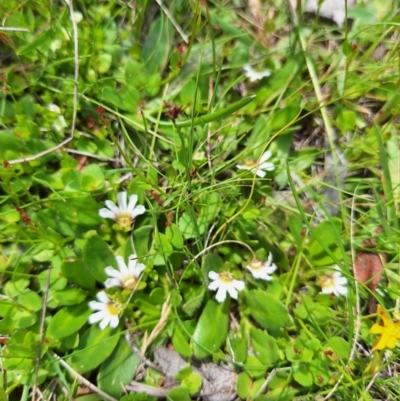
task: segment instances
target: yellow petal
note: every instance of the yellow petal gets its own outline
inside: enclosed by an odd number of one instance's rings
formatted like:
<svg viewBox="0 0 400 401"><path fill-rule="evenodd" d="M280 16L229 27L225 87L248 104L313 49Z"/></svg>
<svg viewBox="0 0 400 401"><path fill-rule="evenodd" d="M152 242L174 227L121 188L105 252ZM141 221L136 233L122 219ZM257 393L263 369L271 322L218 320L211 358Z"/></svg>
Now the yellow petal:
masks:
<svg viewBox="0 0 400 401"><path fill-rule="evenodd" d="M382 325L386 326L393 325L393 323L389 316L383 308L379 305L378 306L377 312L381 319L382 319L384 324Z"/></svg>
<svg viewBox="0 0 400 401"><path fill-rule="evenodd" d="M379 325L380 324L375 323L371 328L369 332L369 333L374 334L379 334L383 333L384 329L385 328Z"/></svg>

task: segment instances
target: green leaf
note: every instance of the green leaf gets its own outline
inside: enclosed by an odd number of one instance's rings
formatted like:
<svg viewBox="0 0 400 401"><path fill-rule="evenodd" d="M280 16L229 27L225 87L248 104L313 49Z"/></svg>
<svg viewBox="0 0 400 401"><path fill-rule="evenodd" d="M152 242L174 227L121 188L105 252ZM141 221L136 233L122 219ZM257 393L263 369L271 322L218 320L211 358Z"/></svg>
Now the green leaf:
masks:
<svg viewBox="0 0 400 401"><path fill-rule="evenodd" d="M98 72L101 74L105 73L110 69L112 62L112 55L107 53L101 53L97 58L96 63L94 63L96 67Z"/></svg>
<svg viewBox="0 0 400 401"><path fill-rule="evenodd" d="M245 301L248 308L247 313L259 323L264 328L273 330L281 328L289 324L289 315L285 306L270 295L260 290L250 290L245 293Z"/></svg>
<svg viewBox="0 0 400 401"><path fill-rule="evenodd" d="M218 121L224 118L229 116L235 112L239 110L251 102L255 98L255 94L242 99L222 109L212 113L206 114L202 116L197 117L192 120L179 121L179 120L175 122L175 125L182 127L188 127L192 126L196 126L206 124L211 122ZM173 126L172 122L159 121L161 122L158 122L160 126ZM151 122L153 120L148 116L147 116Z"/></svg>
<svg viewBox="0 0 400 401"><path fill-rule="evenodd" d="M250 331L254 353L257 358L264 364L269 365L273 364L279 360L279 352L278 347L274 338L265 332L258 329L252 328Z"/></svg>
<svg viewBox="0 0 400 401"><path fill-rule="evenodd" d="M83 190L89 192L101 188L104 183L105 178L101 167L96 164L90 164L82 171L83 177L82 176L81 186Z"/></svg>
<svg viewBox="0 0 400 401"><path fill-rule="evenodd" d="M27 291L22 294L18 297L18 303L21 307L22 306L28 310L36 312L42 309L42 298L35 292L31 291Z"/></svg>
<svg viewBox="0 0 400 401"><path fill-rule="evenodd" d="M347 341L340 337L332 337L328 339L328 342L334 353L337 357L343 359L347 359L349 355L350 351L350 345Z"/></svg>
<svg viewBox="0 0 400 401"><path fill-rule="evenodd" d="M83 304L70 306L63 308L57 312L51 320L47 330L47 336L54 338L62 338L70 335L78 331L86 322L89 316L92 312L85 303L81 303Z"/></svg>
<svg viewBox="0 0 400 401"><path fill-rule="evenodd" d="M182 249L183 247L183 240L182 235L177 225L173 224L172 224L166 228L166 235L169 241L173 246L176 249Z"/></svg>
<svg viewBox="0 0 400 401"><path fill-rule="evenodd" d="M83 258L85 270L94 278L99 282L103 283L108 277L105 272L105 268L109 266L116 267L116 261L115 257L113 253L110 249L108 245L99 235L94 235L88 238L84 246L83 253Z"/></svg>
<svg viewBox="0 0 400 401"><path fill-rule="evenodd" d="M142 257L147 255L149 251L149 247L150 235L153 230L154 230L154 226L146 225L134 230L132 236L133 242L135 245L135 249L138 256L138 257Z"/></svg>
<svg viewBox="0 0 400 401"><path fill-rule="evenodd" d="M168 257L172 254L173 250L172 246L167 236L167 235L160 233L156 233L154 237L155 242L154 245L154 249L156 253L155 257L154 258L154 264L157 265L165 265L166 263L167 257Z"/></svg>
<svg viewBox="0 0 400 401"><path fill-rule="evenodd" d="M62 274L70 281L77 285L86 289L94 289L95 285L95 278L88 274L87 275L85 271L84 263L78 260L71 262L67 261L62 264L61 267Z"/></svg>
<svg viewBox="0 0 400 401"><path fill-rule="evenodd" d="M85 300L87 293L78 288L66 288L66 289L54 292L53 299L63 306L66 305L73 305L82 303Z"/></svg>
<svg viewBox="0 0 400 401"><path fill-rule="evenodd" d="M304 387L308 387L312 385L313 383L313 376L311 372L309 370L308 365L304 364L300 364L299 366L295 367L294 366L293 373L294 380Z"/></svg>
<svg viewBox="0 0 400 401"><path fill-rule="evenodd" d="M191 401L190 393L188 388L184 387L176 387L168 393L168 399L174 401Z"/></svg>
<svg viewBox="0 0 400 401"><path fill-rule="evenodd" d="M323 222L310 232L312 234L309 245L308 251L314 265L321 266L334 263L331 256L329 255L330 253L337 257L340 257L340 249L338 245L340 238L338 234L341 230L342 225L341 220L332 218L328 221Z"/></svg>
<svg viewBox="0 0 400 401"><path fill-rule="evenodd" d="M102 91L100 95L100 100L101 100L118 108L124 109L124 105L120 95L118 91L112 87L108 86L105 86Z"/></svg>
<svg viewBox="0 0 400 401"><path fill-rule="evenodd" d="M21 56L29 53L39 48L42 48L42 50L46 48L49 41L53 39L54 33L52 30L48 29L42 32L35 38L26 45L19 48L17 53Z"/></svg>
<svg viewBox="0 0 400 401"><path fill-rule="evenodd" d="M84 373L94 369L110 356L117 344L119 339L119 334L110 336L112 330L109 326L102 330L99 329L98 325L92 325L83 335L77 349L68 359L71 366L80 373Z"/></svg>
<svg viewBox="0 0 400 401"><path fill-rule="evenodd" d="M229 318L229 299L222 303L218 303L215 299L210 299L207 303L200 317L193 336L193 346L194 354L199 358L205 358L218 350L225 340L227 335Z"/></svg>
<svg viewBox="0 0 400 401"><path fill-rule="evenodd" d="M195 372L192 372L182 380L181 384L183 387L187 387L189 389L189 393L193 395L197 393L198 393L202 384L202 380L201 375Z"/></svg>
<svg viewBox="0 0 400 401"><path fill-rule="evenodd" d="M101 364L98 375L98 382L100 389L114 397L120 397L124 392L123 385L129 384L133 378L140 363L140 359L132 350L125 338L121 337L117 346L109 357Z"/></svg>
<svg viewBox="0 0 400 401"><path fill-rule="evenodd" d="M142 58L147 70L151 73L154 73L158 71L162 71L168 62L169 48L171 50L174 31L171 22L163 14L153 22L148 32L142 51Z"/></svg>
<svg viewBox="0 0 400 401"><path fill-rule="evenodd" d="M172 343L176 351L181 355L188 358L192 355L192 350L187 340L187 339L181 330L179 326L179 323L175 323L172 339Z"/></svg>

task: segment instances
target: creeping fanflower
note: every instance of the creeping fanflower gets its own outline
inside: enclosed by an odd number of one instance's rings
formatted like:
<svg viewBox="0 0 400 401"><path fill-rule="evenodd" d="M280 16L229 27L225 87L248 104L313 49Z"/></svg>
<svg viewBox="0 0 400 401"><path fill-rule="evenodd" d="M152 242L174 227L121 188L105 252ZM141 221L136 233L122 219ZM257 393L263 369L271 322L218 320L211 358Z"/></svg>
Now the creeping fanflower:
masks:
<svg viewBox="0 0 400 401"><path fill-rule="evenodd" d="M101 330L104 330L108 325L113 328L117 328L119 321L119 315L122 310L122 305L119 303L109 299L107 295L103 290L96 295L97 301L89 301L89 307L96 312L89 316L88 321L91 325L95 323L100 322L99 326Z"/></svg>
<svg viewBox="0 0 400 401"><path fill-rule="evenodd" d="M137 262L137 256L134 254L128 257L128 266L125 262L121 256L117 256L116 259L118 265L119 271L110 266L106 267L105 270L106 274L111 278L107 279L104 284L107 289L114 286L118 286L122 288L131 290L135 288L139 282L139 278L141 274L145 269L145 265Z"/></svg>
<svg viewBox="0 0 400 401"><path fill-rule="evenodd" d="M232 298L237 299L238 291L242 291L245 287L244 282L239 280L234 279L232 275L228 272L217 273L211 270L208 275L211 280L214 280L209 284L208 289L215 291L217 290L216 299L221 304L226 298L227 292Z"/></svg>
<svg viewBox="0 0 400 401"><path fill-rule="evenodd" d="M131 195L129 199L129 203L127 203L127 192L120 192L117 196L117 202L118 206L113 202L109 200L105 201L107 208L103 208L99 210L99 215L104 218L113 219L116 223L127 231L129 231L136 217L141 214L145 213L145 207L141 205L136 206L137 201L138 199L137 195Z"/></svg>

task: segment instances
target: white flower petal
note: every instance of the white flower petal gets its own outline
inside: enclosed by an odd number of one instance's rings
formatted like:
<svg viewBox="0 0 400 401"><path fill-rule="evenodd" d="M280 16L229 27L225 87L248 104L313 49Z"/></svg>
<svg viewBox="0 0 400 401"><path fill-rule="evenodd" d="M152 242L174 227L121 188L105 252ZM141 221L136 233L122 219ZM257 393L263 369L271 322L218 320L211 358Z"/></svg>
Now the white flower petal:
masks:
<svg viewBox="0 0 400 401"><path fill-rule="evenodd" d="M104 291L99 291L101 292L97 293L96 298L101 302L104 304L109 304L110 302L110 300L107 295Z"/></svg>
<svg viewBox="0 0 400 401"><path fill-rule="evenodd" d="M233 285L228 285L230 286L226 286L226 289L231 297L231 298L236 299L237 299L238 292L237 291Z"/></svg>
<svg viewBox="0 0 400 401"><path fill-rule="evenodd" d="M146 210L144 206L143 205L139 205L133 209L131 213L130 211L130 216L133 220L134 219L139 215L140 215L144 214Z"/></svg>
<svg viewBox="0 0 400 401"><path fill-rule="evenodd" d="M262 171L264 170L257 169L256 174L258 176L262 178L264 178L266 176L266 172Z"/></svg>
<svg viewBox="0 0 400 401"><path fill-rule="evenodd" d="M245 286L245 283L243 281L237 280L233 280L233 286L239 291L240 291L244 290Z"/></svg>
<svg viewBox="0 0 400 401"><path fill-rule="evenodd" d="M129 203L127 207L127 211L128 211L130 215L132 211L133 212L134 209L138 200L138 196L134 194L130 196Z"/></svg>
<svg viewBox="0 0 400 401"><path fill-rule="evenodd" d="M116 278L108 278L104 283L105 288L109 288L117 286L117 287L121 287L121 280Z"/></svg>
<svg viewBox="0 0 400 401"><path fill-rule="evenodd" d="M219 281L220 280L217 280L212 282L208 285L208 289L212 291L213 291L217 290L220 286L221 285Z"/></svg>
<svg viewBox="0 0 400 401"><path fill-rule="evenodd" d="M47 105L47 108L51 111L56 113L59 114L61 113L61 109L56 105L52 103L51 103Z"/></svg>
<svg viewBox="0 0 400 401"><path fill-rule="evenodd" d="M127 212L127 194L124 190L123 192L119 192L117 195L117 202L120 210L124 212Z"/></svg>
<svg viewBox="0 0 400 401"><path fill-rule="evenodd" d="M226 298L227 288L225 286L221 285L222 286L219 286L216 296L216 300L220 303L224 302Z"/></svg>
<svg viewBox="0 0 400 401"><path fill-rule="evenodd" d="M236 165L236 168L240 170L250 170L251 168L245 165L238 165L240 164Z"/></svg>
<svg viewBox="0 0 400 401"><path fill-rule="evenodd" d="M208 273L208 277L212 280L218 280L220 276L219 274L213 271L211 271Z"/></svg>
<svg viewBox="0 0 400 401"><path fill-rule="evenodd" d="M116 259L119 269L123 276L129 275L129 271L127 266L124 260L121 256L117 256ZM121 275L120 276L121 278Z"/></svg>
<svg viewBox="0 0 400 401"><path fill-rule="evenodd" d="M119 323L119 319L118 315L114 315L111 319L110 323L110 327L115 328L117 327Z"/></svg>
<svg viewBox="0 0 400 401"><path fill-rule="evenodd" d="M105 272L109 277L113 277L119 279L121 278L121 272L117 270L110 266L109 266L105 268Z"/></svg>
<svg viewBox="0 0 400 401"><path fill-rule="evenodd" d="M98 322L103 319L104 315L104 313L102 310L101 312L97 312L90 315L88 319L89 324L93 324Z"/></svg>
<svg viewBox="0 0 400 401"><path fill-rule="evenodd" d="M99 213L100 217L114 219L112 220L116 220L117 216L114 212L108 209L104 208L103 208L99 210Z"/></svg>
<svg viewBox="0 0 400 401"><path fill-rule="evenodd" d="M109 324L112 318L111 316L107 315L105 315L103 319L100 323L99 326L101 330L104 330Z"/></svg>
<svg viewBox="0 0 400 401"><path fill-rule="evenodd" d="M106 304L105 304L101 302L94 301L90 301L89 304L89 308L93 310L98 310L102 311L106 308Z"/></svg>
<svg viewBox="0 0 400 401"><path fill-rule="evenodd" d="M268 150L264 152L260 159L260 164L264 163L266 161L271 158L272 154L271 151Z"/></svg>
<svg viewBox="0 0 400 401"><path fill-rule="evenodd" d="M115 203L109 200L106 200L105 203L108 209L109 209L117 215L120 214L120 210L119 207L115 205Z"/></svg>
<svg viewBox="0 0 400 401"><path fill-rule="evenodd" d="M128 267L130 275L135 276L133 277L138 278L140 275L145 269L145 265L141 263L138 263L136 255L131 255L129 258Z"/></svg>
<svg viewBox="0 0 400 401"><path fill-rule="evenodd" d="M269 162L263 162L258 168L262 170L269 171L273 171L275 169L275 165L273 163Z"/></svg>

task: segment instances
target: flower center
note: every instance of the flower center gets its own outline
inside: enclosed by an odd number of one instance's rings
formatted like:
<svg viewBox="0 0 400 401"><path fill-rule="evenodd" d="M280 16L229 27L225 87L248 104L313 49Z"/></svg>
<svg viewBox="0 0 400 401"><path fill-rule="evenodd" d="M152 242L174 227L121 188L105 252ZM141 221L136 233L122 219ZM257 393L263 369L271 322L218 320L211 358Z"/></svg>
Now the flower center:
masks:
<svg viewBox="0 0 400 401"><path fill-rule="evenodd" d="M245 166L250 169L257 167L257 162L253 161L255 160L250 159L246 159L244 162L244 166Z"/></svg>
<svg viewBox="0 0 400 401"><path fill-rule="evenodd" d="M227 283L231 283L233 280L233 276L228 272L222 272L224 273L220 273L219 277L222 282Z"/></svg>
<svg viewBox="0 0 400 401"><path fill-rule="evenodd" d="M135 288L137 281L135 277L130 277L123 281L123 286L126 290L127 289L131 290Z"/></svg>
<svg viewBox="0 0 400 401"><path fill-rule="evenodd" d="M130 228L132 224L133 221L130 215L125 213L123 213L118 215L116 220L117 224L123 228Z"/></svg>
<svg viewBox="0 0 400 401"><path fill-rule="evenodd" d="M261 270L263 266L262 262L261 262L257 260L254 260L250 262L249 265L252 270Z"/></svg>
<svg viewBox="0 0 400 401"><path fill-rule="evenodd" d="M117 315L121 312L122 308L122 306L119 302L115 302L111 301L107 306L107 310L109 314L113 316Z"/></svg>
<svg viewBox="0 0 400 401"><path fill-rule="evenodd" d="M333 277L333 275L327 275L323 277L322 277L317 281L319 281L319 285L324 288L334 287L335 285L335 281Z"/></svg>

